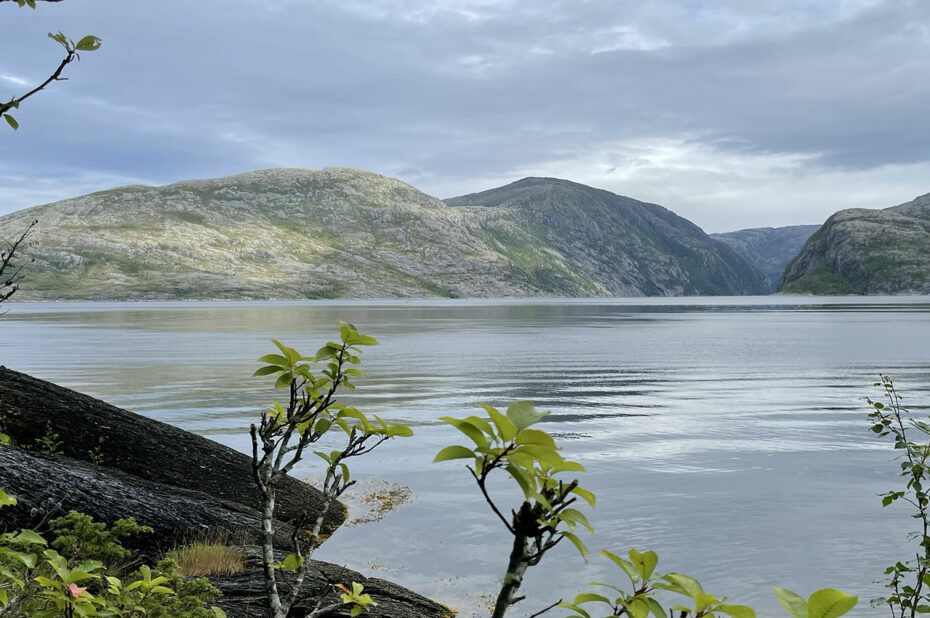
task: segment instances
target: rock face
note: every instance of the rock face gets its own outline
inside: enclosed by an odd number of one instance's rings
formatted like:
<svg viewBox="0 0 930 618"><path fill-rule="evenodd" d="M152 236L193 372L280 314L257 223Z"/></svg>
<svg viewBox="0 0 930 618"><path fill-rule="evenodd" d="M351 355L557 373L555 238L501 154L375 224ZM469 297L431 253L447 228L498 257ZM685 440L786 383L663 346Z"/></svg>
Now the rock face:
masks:
<svg viewBox="0 0 930 618"><path fill-rule="evenodd" d="M341 566L320 561L313 561L310 576L305 583L300 597L289 615L293 618L305 616L314 608L321 594L325 595L320 606L325 606L339 601L330 584L342 584L351 589L351 582L359 582L378 604L363 615L369 618L451 618L455 615L452 610L429 599L385 580L367 577ZM264 603L263 578L258 547L246 548L246 569L237 575L211 578L211 583L221 590L224 596L216 603L225 610L229 618L262 618L271 614L260 609ZM280 586L282 593L290 590L285 579Z"/></svg>
<svg viewBox="0 0 930 618"><path fill-rule="evenodd" d="M527 178L500 188L450 199L445 202L470 213L491 245L520 267L527 282L548 292L563 290L574 296L664 296L762 293L765 288L764 278L759 271L727 246L714 241L697 226L662 207L568 181L549 178Z"/></svg>
<svg viewBox="0 0 930 618"><path fill-rule="evenodd" d="M360 170L329 167L323 170L271 169L211 180L186 181L162 187L129 186L35 207L0 218L0 238L10 237L34 219L39 220L27 276L16 299L87 299L96 300L450 297L490 297L721 294L756 293L765 287L760 273L730 249L712 241L699 228L663 208L569 182L550 179L526 179L496 190L449 200L454 208L400 181Z"/></svg>
<svg viewBox="0 0 930 618"><path fill-rule="evenodd" d="M930 294L930 194L926 194L910 202L882 210L858 209L843 210L831 216L817 232L811 236L799 254L788 266L780 283L779 291L786 293L834 294Z"/></svg>
<svg viewBox="0 0 930 618"><path fill-rule="evenodd" d="M140 536L132 541L135 549L156 557L191 538L201 538L204 534L256 543L261 528L259 512L236 503L217 499L204 493L152 482L115 470L60 456L51 457L27 452L18 448L0 446L0 488L17 497L18 505L0 510L0 529L9 530L33 527L44 515L59 516L75 509L91 516L97 521L111 523L122 518L134 517L139 523L152 527L154 534ZM279 522L276 531L275 546L284 549L289 547L292 528Z"/></svg>
<svg viewBox="0 0 930 618"><path fill-rule="evenodd" d="M709 235L716 240L722 241L761 271L765 277L767 293L775 291L787 265L799 252L807 240L819 229L820 225L799 225L775 228L756 228Z"/></svg>
<svg viewBox="0 0 930 618"><path fill-rule="evenodd" d="M59 436L61 453L71 458L88 461L95 459L105 467L127 473L144 480L206 494L217 500L236 503L257 511L261 508L258 491L252 479L251 458L223 445L158 421L144 417L66 388L0 366L0 408L4 431L19 445L33 445L51 430ZM315 515L322 507L322 497L319 491L295 479L287 478L277 493L276 514L281 521L296 521L305 510ZM326 529L335 530L345 520L345 509L340 503L330 509L324 522ZM3 480L3 471L0 467L0 487Z"/></svg>

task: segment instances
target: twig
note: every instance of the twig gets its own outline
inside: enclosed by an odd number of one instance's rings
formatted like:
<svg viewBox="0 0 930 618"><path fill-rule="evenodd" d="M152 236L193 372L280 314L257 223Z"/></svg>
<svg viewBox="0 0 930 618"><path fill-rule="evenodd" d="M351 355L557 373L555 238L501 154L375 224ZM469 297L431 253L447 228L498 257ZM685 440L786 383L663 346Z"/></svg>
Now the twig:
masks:
<svg viewBox="0 0 930 618"><path fill-rule="evenodd" d="M553 609L559 605L563 601L560 598L559 600L540 611L533 614L527 618L536 618L541 615Z"/></svg>

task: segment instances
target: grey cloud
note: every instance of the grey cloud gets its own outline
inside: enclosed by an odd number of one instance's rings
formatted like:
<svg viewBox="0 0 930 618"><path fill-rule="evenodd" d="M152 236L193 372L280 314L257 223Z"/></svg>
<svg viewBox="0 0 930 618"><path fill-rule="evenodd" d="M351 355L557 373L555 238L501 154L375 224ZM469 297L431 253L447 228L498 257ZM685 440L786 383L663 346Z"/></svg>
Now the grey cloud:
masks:
<svg viewBox="0 0 930 618"><path fill-rule="evenodd" d="M255 167L349 165L397 175L428 190L480 190L488 179L514 180L513 175L559 161L577 161L609 144L644 138L692 140L732 155L778 153L810 155L811 170L871 170L883 165L927 162L930 49L930 4L916 0L654 2L549 0L531 2L375 0L247 2L235 11L220 0L148 2L71 0L33 12L0 6L0 38L6 48L36 52L3 55L0 74L39 79L56 61L55 47L43 36L59 28L74 36L92 31L104 38L104 47L69 69L70 81L57 84L20 110L21 131L0 134L0 151L12 178L46 178L62 170L95 170L104 178L129 177L161 182L238 172ZM25 206L8 185L0 211ZM630 165L636 155L615 152L603 167ZM0 96L13 95L17 87L0 79ZM768 208L749 192L746 203Z"/></svg>

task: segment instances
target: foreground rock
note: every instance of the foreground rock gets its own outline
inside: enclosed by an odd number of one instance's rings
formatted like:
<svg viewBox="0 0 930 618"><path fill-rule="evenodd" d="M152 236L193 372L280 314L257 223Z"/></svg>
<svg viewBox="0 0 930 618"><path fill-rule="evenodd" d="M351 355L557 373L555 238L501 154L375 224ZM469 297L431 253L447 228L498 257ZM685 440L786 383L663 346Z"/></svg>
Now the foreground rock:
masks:
<svg viewBox="0 0 930 618"><path fill-rule="evenodd" d="M781 283L780 291L784 293L831 294L930 294L930 194L926 194L910 202L882 210L858 209L843 210L831 216L807 242L797 257L788 265Z"/></svg>
<svg viewBox="0 0 930 618"><path fill-rule="evenodd" d="M105 402L10 369L0 367L0 413L5 431L20 446L34 445L50 431L58 434L63 454L74 459L100 462L105 467L128 473L140 479L203 493L220 501L236 503L256 510L260 509L259 496L252 477L251 458L225 446L183 430L111 405ZM281 521L296 521L306 510L313 519L323 506L319 490L289 477L278 489L275 514ZM345 509L340 503L329 508L323 530L331 532L345 521Z"/></svg>
<svg viewBox="0 0 930 618"><path fill-rule="evenodd" d="M350 588L352 582L360 583L378 604L363 615L367 618L450 618L455 614L452 610L414 592L382 579L369 578L339 565L313 560L312 576L305 582L300 599L290 614L290 618L301 618L316 607L320 594L324 595L321 606L325 606L339 601L339 597L332 589L332 584L342 584ZM271 614L264 611L263 578L258 547L246 547L246 569L241 573L231 576L210 578L212 584L222 591L224 596L216 603L225 610L230 618L261 618ZM282 582L281 591L290 591L286 582Z"/></svg>
<svg viewBox="0 0 930 618"><path fill-rule="evenodd" d="M210 537L228 538L243 542L257 542L257 534L260 529L260 516L257 511L233 502L219 500L203 493L143 480L128 474L61 456L45 456L30 453L18 448L0 446L0 488L17 497L18 505L0 510L0 530L34 527L42 518L59 516L74 510L90 515L96 520L110 524L121 518L134 517L139 523L154 528L154 534L142 535L130 543L136 549L153 556L195 538ZM276 546L285 549L290 548L291 526L278 522Z"/></svg>

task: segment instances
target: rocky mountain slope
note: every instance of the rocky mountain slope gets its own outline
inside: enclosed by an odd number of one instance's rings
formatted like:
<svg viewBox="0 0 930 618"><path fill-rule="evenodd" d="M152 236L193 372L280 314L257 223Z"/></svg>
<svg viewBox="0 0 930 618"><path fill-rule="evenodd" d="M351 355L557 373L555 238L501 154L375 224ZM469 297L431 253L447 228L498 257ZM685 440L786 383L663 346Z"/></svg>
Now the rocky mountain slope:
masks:
<svg viewBox="0 0 930 618"><path fill-rule="evenodd" d="M735 294L759 291L765 285L761 274L730 249L710 239L699 228L663 208L560 180L528 179L491 192L450 200L454 208L398 180L355 169L327 168L322 170L270 169L217 179L187 181L161 187L127 186L28 209L0 218L0 238L11 237L33 219L39 219L32 256L19 299L111 299L122 300L198 298L238 299L305 298L473 297Z"/></svg>
<svg viewBox="0 0 930 618"><path fill-rule="evenodd" d="M503 187L450 199L445 202L472 215L491 245L533 275L535 285L557 282L577 295L662 296L705 294L744 294L761 293L765 286L762 274L727 246L712 239L693 223L658 205L646 203L569 181L549 178L527 178Z"/></svg>
<svg viewBox="0 0 930 618"><path fill-rule="evenodd" d="M843 210L831 216L807 242L799 254L788 266L781 282L780 291L786 293L839 294L930 294L930 194L926 194L910 202L882 210L860 209Z"/></svg>
<svg viewBox="0 0 930 618"><path fill-rule="evenodd" d="M761 271L765 275L767 292L775 291L787 265L798 253L807 240L821 226L817 225L798 225L775 228L756 228L709 235L714 239L722 241Z"/></svg>

